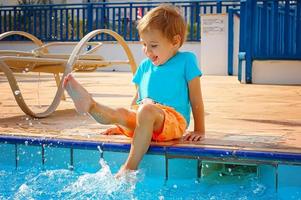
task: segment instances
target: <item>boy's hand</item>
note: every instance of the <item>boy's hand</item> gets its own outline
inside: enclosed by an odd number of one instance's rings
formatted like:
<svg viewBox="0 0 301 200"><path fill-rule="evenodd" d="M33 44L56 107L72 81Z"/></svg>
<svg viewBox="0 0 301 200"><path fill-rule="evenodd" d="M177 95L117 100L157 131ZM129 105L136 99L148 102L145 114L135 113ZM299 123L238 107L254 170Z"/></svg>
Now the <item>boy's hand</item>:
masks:
<svg viewBox="0 0 301 200"><path fill-rule="evenodd" d="M205 135L205 133L196 131L187 131L185 135L183 136L183 140L186 141L199 141L203 139L204 139Z"/></svg>

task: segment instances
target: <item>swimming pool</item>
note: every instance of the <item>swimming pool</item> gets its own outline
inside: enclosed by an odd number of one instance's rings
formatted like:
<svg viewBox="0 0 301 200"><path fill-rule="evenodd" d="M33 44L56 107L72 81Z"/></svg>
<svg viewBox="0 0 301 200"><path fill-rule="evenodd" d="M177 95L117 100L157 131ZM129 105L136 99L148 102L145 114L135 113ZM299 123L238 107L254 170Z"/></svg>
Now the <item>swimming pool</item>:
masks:
<svg viewBox="0 0 301 200"><path fill-rule="evenodd" d="M238 159L232 160L233 152L216 149L196 149L189 151L183 148L152 146L148 154L144 157L138 172L130 173L126 179L115 180L114 175L126 158L129 145L125 144L102 143L78 141L2 136L0 140L0 195L0 199L138 199L219 199L239 199L243 200L248 199L301 199L301 167L297 155L285 156L276 154L270 157L278 157L279 163L272 159L251 159L251 152L247 152L239 158L240 152L235 152ZM254 158L260 154L252 152ZM248 155L248 159L242 159Z"/></svg>

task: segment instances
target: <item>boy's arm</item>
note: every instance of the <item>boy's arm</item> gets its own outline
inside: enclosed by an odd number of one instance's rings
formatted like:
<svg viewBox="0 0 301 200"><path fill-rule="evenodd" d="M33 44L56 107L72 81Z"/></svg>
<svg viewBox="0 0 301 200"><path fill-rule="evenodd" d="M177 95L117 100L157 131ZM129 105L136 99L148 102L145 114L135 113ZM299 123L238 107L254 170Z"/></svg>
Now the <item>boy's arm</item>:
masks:
<svg viewBox="0 0 301 200"><path fill-rule="evenodd" d="M136 103L138 102L136 102L138 98L138 88L137 86L136 91L131 103L131 107L138 104Z"/></svg>
<svg viewBox="0 0 301 200"><path fill-rule="evenodd" d="M194 131L189 133L184 136L184 140L193 141L197 141L203 138L205 134L204 106L203 102L201 89L200 78L196 77L189 82L189 96L191 104L193 117L194 121Z"/></svg>

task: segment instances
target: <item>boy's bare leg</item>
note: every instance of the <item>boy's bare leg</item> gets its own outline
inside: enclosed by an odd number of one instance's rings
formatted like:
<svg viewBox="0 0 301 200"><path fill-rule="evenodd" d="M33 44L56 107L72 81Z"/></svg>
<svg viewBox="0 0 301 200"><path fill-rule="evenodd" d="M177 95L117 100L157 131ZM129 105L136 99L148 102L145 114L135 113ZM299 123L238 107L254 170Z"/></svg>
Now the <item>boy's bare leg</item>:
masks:
<svg viewBox="0 0 301 200"><path fill-rule="evenodd" d="M84 113L89 113L94 119L100 123L105 124L118 124L123 126L131 130L135 130L133 139L132 139L130 152L127 160L116 176L120 176L125 170L136 170L143 156L147 151L150 145L151 140L153 132L158 132L162 130L164 122L164 112L153 104L145 104L139 107L137 114L134 112L123 108L117 109L113 109L108 107L101 104L96 103L92 98L90 94L74 79L72 75L68 75L64 80L63 85L74 102L76 108L79 112Z"/></svg>
<svg viewBox="0 0 301 200"><path fill-rule="evenodd" d="M67 92L72 99L74 103L75 107L78 112L82 114L84 113L88 113L89 110L92 104L92 98L91 96L86 89L83 88L74 78L71 74L68 74L65 78L63 82L63 88L65 88Z"/></svg>
<svg viewBox="0 0 301 200"><path fill-rule="evenodd" d="M86 89L81 86L74 78L70 73L64 80L63 85L72 99L75 105L76 109L79 113L88 113L98 122L102 124L117 124L121 125L127 129L134 130L136 121L136 113L132 111L122 108L113 109L109 107L105 106L94 101L93 99Z"/></svg>
<svg viewBox="0 0 301 200"><path fill-rule="evenodd" d="M152 104L142 105L138 110L137 115L136 129L135 130L133 139L132 139L130 152L127 160L123 167L120 170L116 176L120 176L126 170L136 170L143 156L147 151L150 145L152 137L153 131L158 132L162 130L164 122L164 112L160 109Z"/></svg>

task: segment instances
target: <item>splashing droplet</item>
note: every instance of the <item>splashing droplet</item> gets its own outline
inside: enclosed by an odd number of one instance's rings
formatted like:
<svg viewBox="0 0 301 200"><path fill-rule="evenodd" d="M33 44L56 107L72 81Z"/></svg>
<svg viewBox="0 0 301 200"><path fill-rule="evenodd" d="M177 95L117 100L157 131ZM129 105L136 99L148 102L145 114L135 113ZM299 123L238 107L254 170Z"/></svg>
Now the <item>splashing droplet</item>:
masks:
<svg viewBox="0 0 301 200"><path fill-rule="evenodd" d="M103 153L103 151L100 146L97 146L97 150L98 149L100 153Z"/></svg>
<svg viewBox="0 0 301 200"><path fill-rule="evenodd" d="M14 93L17 97L21 92L19 90L15 90Z"/></svg>
<svg viewBox="0 0 301 200"><path fill-rule="evenodd" d="M159 198L158 196L159 200L164 200L164 196L159 196Z"/></svg>

